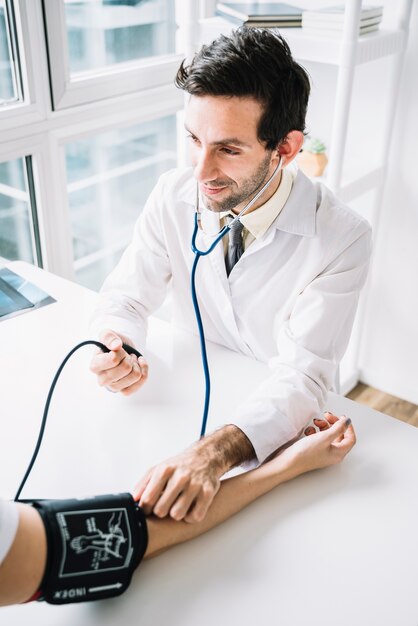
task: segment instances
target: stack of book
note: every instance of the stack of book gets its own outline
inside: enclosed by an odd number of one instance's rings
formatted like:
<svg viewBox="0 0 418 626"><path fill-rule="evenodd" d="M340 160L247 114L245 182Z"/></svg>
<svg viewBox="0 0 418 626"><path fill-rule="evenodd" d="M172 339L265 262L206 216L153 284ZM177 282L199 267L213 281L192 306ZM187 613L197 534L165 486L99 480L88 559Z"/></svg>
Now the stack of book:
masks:
<svg viewBox="0 0 418 626"><path fill-rule="evenodd" d="M303 33L309 36L320 37L340 37L344 26L345 8L344 4L339 6L330 7L314 10L304 10L302 16L302 23ZM364 6L361 10L359 29L359 36L377 30L382 19L383 11L383 6Z"/></svg>
<svg viewBox="0 0 418 626"><path fill-rule="evenodd" d="M218 2L216 6L216 15L220 16L236 24L251 27L300 28L302 24L302 13L303 9L290 5L282 3L266 2L245 2L241 3L229 2Z"/></svg>

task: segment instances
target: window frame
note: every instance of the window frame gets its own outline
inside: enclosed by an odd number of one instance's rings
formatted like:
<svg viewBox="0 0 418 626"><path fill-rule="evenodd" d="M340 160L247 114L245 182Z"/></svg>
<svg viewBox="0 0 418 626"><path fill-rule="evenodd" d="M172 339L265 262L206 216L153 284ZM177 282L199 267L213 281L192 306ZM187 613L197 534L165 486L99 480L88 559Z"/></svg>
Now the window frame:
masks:
<svg viewBox="0 0 418 626"><path fill-rule="evenodd" d="M19 50L21 54L25 102L0 111L0 161L31 157L32 161L40 244L42 252L42 264L45 269L71 280L75 280L67 185L65 154L66 143L114 128L121 128L176 113L178 121L184 106L184 94L174 86L173 78L181 60L193 52L194 41L198 41L197 1L193 0L176 0L176 20L179 25L178 35L188 53L173 56L171 70L167 72L168 80L162 85L127 93L122 92L110 97L80 104L54 111L52 103L42 0L14 0ZM183 141L178 139L179 167L188 163L182 156ZM178 137L184 137L184 127L179 123Z"/></svg>
<svg viewBox="0 0 418 626"><path fill-rule="evenodd" d="M61 219L57 222L53 211L44 217L49 225L55 223L55 232L61 232L62 244L54 253L54 268L59 262L61 271L68 279L75 280L75 274L73 250L71 243L71 219L68 193L67 188L68 183L65 156L65 148L67 144L78 140L92 137L103 132L126 128L171 115L176 115L183 105L183 96L173 86L169 89L165 88L150 91L140 97L141 105L140 110L135 107L124 111L119 111L116 116L112 111L111 115L63 126L51 132L50 141L50 149L55 154L53 158L57 171L54 183L55 190L54 194L56 199L60 204L62 212ZM157 90L162 95L158 99L158 105L155 100ZM66 237L67 245L63 242Z"/></svg>
<svg viewBox="0 0 418 626"><path fill-rule="evenodd" d="M42 14L39 5L31 0L15 0L13 4L13 11L15 18L14 30L16 34L19 62L19 72L22 84L22 100L0 108L0 133L16 127L41 121L46 116L46 105L48 98L46 64L46 58L40 35L43 31Z"/></svg>
<svg viewBox="0 0 418 626"><path fill-rule="evenodd" d="M0 144L0 163L22 159L24 162L25 171L24 175L26 180L30 215L30 230L34 254L34 263L40 267L44 266L46 248L45 225L43 218L43 214L40 208L43 198L42 194L35 193L35 188L37 184L39 176L39 167L43 151L42 138L34 136L30 141L21 142L21 140ZM30 165L28 168L28 160L30 160Z"/></svg>
<svg viewBox="0 0 418 626"><path fill-rule="evenodd" d="M64 0L43 0L49 63L53 108L57 111L76 106L125 94L136 93L166 84L172 80L184 54L177 53L141 60L125 62L71 76L68 43L65 17Z"/></svg>
<svg viewBox="0 0 418 626"><path fill-rule="evenodd" d="M11 70L14 86L14 90L17 95L15 99L20 104L23 100L23 87L21 78L20 61L17 41L17 34L14 5L11 0L3 0L6 30L7 46L9 53L9 60L11 68L14 68ZM6 104L2 104L3 107L13 106L13 100L8 100Z"/></svg>

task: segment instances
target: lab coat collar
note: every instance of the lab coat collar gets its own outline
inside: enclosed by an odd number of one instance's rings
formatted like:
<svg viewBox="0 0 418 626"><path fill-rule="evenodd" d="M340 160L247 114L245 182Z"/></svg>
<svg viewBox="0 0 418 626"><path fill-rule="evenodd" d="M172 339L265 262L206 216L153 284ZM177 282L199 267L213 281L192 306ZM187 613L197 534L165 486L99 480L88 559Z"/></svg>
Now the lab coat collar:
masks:
<svg viewBox="0 0 418 626"><path fill-rule="evenodd" d="M316 214L317 208L320 202L320 187L312 182L299 170L293 182L292 190L288 199L282 210L270 228L268 232L273 228L292 234L311 237L315 235L316 231ZM194 206L196 202L196 182L192 174L192 168L190 168L190 177L178 190L178 200L183 201ZM202 207L202 213L201 217L203 230L208 234L215 235L220 229L219 222L220 224L219 215Z"/></svg>
<svg viewBox="0 0 418 626"><path fill-rule="evenodd" d="M316 215L320 194L318 186L314 184L299 170L294 180L291 192L287 201L279 215L271 227L288 233L293 234L311 237L315 235L316 231Z"/></svg>

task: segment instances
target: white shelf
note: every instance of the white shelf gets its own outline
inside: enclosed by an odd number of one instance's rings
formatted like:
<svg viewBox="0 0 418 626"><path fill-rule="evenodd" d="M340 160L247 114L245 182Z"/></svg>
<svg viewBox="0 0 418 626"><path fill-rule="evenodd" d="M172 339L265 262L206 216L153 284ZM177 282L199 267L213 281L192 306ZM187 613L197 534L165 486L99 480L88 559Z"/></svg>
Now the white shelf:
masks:
<svg viewBox="0 0 418 626"><path fill-rule="evenodd" d="M279 31L289 44L293 55L297 60L329 64L339 66L341 61L342 49L342 39L330 37L330 38L306 36L302 28L286 28ZM405 41L405 33L400 30L380 30L360 36L357 43L357 50L356 65L362 64L400 52L403 48ZM200 21L200 43L208 44L221 34L227 35L237 26L220 17L206 18Z"/></svg>
<svg viewBox="0 0 418 626"><path fill-rule="evenodd" d="M292 51L293 56L299 60L329 64L340 66L343 46L342 39L330 37L326 38L322 36L317 38L311 35L307 36L302 29L282 29L280 32L287 41ZM404 41L404 33L399 30L387 31L379 30L359 37L357 43L356 66L365 63L394 54L402 49Z"/></svg>

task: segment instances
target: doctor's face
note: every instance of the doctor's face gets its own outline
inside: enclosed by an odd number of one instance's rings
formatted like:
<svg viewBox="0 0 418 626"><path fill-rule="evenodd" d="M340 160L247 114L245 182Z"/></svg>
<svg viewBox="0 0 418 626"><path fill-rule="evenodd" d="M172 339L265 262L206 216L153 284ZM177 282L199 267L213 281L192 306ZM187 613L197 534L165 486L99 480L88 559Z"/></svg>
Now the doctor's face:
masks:
<svg viewBox="0 0 418 626"><path fill-rule="evenodd" d="M221 96L191 96L186 111L186 129L189 134L194 175L198 182L200 191L206 207L215 212L231 210L237 214L255 194L273 172L278 162L277 150L267 151L257 136L257 128L262 112L262 105L252 98L225 97ZM279 184L281 178L277 176L277 181L273 181L271 185L250 210L254 210L272 196Z"/></svg>

